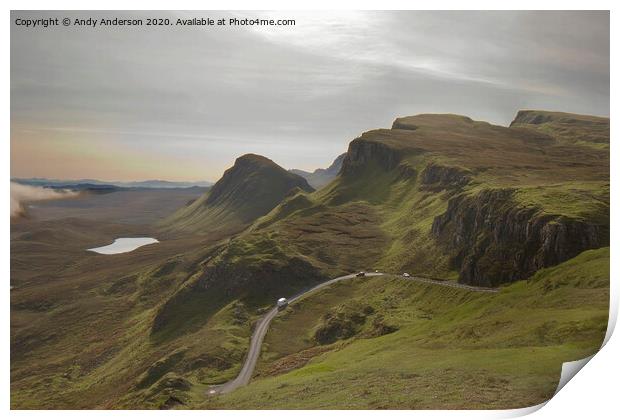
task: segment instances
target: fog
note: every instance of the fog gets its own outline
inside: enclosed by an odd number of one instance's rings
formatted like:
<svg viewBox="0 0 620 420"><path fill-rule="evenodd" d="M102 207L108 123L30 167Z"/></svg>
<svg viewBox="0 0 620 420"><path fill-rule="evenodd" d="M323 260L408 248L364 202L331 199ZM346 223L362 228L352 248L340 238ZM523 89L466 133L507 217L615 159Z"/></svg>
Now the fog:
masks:
<svg viewBox="0 0 620 420"><path fill-rule="evenodd" d="M47 188L23 185L17 183L11 182L10 187L10 207L11 217L15 217L24 216L26 212L25 203L30 202L58 199L72 197L76 197L80 194L77 192L66 190L55 190Z"/></svg>

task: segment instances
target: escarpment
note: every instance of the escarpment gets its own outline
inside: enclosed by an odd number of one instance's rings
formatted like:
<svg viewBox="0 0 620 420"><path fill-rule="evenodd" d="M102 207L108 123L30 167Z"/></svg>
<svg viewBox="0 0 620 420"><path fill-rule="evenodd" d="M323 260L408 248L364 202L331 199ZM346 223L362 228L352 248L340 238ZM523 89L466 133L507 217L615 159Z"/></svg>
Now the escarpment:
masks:
<svg viewBox="0 0 620 420"><path fill-rule="evenodd" d="M398 165L402 158L401 153L392 147L378 141L367 140L361 137L354 140L350 143L348 151L344 158L340 174L345 177L358 174L366 170L368 166L375 165L385 171L389 171L393 169Z"/></svg>
<svg viewBox="0 0 620 420"><path fill-rule="evenodd" d="M440 244L453 256L452 265L459 270L459 282L479 286L493 286L526 278L541 268L552 266L574 257L584 250L609 246L609 225L595 223L585 220L560 215L548 214L535 207L522 207L512 199L514 190L510 189L484 190L473 196L462 194L449 200L446 212L435 218L432 227L432 233Z"/></svg>

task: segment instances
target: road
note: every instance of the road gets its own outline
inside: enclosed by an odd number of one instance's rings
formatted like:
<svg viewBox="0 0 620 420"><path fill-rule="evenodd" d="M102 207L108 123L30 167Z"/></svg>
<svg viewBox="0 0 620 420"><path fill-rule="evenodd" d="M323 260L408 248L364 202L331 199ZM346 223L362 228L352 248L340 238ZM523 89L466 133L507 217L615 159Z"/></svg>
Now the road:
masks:
<svg viewBox="0 0 620 420"><path fill-rule="evenodd" d="M279 312L275 306L259 320L257 324L251 339L250 347L243 366L240 372L236 378L223 384L210 387L207 393L208 395L223 394L231 392L240 387L248 384L254 371L260 352L264 338L268 330L269 325ZM463 289L478 292L486 292L495 293L499 291L497 289L464 285L456 283L412 276L406 278L410 280L424 283L435 284L442 286ZM319 284L293 297L288 300L289 304L294 302L302 297L315 291L340 281L356 277L356 273L338 277ZM386 273L366 273L366 277L386 275Z"/></svg>

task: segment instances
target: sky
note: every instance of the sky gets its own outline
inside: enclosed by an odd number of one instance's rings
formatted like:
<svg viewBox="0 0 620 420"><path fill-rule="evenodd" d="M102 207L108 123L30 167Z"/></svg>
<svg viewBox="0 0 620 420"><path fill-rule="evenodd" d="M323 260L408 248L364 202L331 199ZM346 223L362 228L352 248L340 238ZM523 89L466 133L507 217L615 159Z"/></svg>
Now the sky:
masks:
<svg viewBox="0 0 620 420"><path fill-rule="evenodd" d="M88 178L116 181L159 179L184 181L207 180L216 181L238 156L251 152L267 156L283 167L310 170L328 166L336 156L346 151L349 142L368 129L389 128L396 117L426 113L454 113L507 126L520 109L540 109L609 116L609 12L434 12L430 11L258 12L143 12L11 12L11 177ZM48 18L170 18L172 26L85 27L67 26L29 28L16 25L16 19ZM295 26L175 26L177 18L236 18L295 19Z"/></svg>

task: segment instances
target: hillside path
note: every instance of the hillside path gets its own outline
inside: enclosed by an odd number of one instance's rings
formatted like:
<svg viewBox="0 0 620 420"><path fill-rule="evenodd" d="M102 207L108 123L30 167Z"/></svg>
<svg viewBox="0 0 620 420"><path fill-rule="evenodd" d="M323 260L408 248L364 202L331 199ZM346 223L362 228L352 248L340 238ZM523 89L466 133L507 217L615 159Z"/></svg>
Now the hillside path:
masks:
<svg viewBox="0 0 620 420"><path fill-rule="evenodd" d="M221 385L215 385L209 388L207 395L223 394L231 392L240 387L248 384L254 371L260 352L264 338L268 330L269 325L279 312L275 306L259 320L253 333L251 339L250 347L243 366L237 377ZM465 285L452 282L429 279L415 276L411 276L406 279L423 283L468 290L476 292L498 293L499 289ZM329 280L319 284L307 290L296 295L288 300L289 304L294 302L304 296L318 290L340 281L355 278L357 273L354 273ZM365 277L370 277L388 275L387 273L366 273Z"/></svg>

